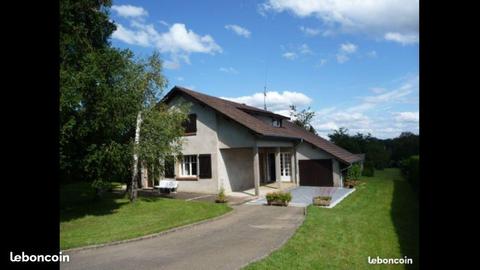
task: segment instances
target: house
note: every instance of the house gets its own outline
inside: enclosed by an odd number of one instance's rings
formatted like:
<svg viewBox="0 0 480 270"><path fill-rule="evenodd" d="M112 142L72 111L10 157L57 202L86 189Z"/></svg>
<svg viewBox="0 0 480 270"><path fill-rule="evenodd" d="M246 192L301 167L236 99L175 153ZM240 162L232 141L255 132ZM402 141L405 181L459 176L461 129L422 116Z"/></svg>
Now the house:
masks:
<svg viewBox="0 0 480 270"><path fill-rule="evenodd" d="M181 87L175 86L161 101L170 106L175 106L183 102L191 104L181 157L165 161L165 179L173 179L180 181L178 191L209 193L217 193L222 186L227 193L254 188L258 196L260 185L273 182L289 182L296 185L315 186L343 186L343 174L348 166L360 160L360 157L345 150L340 147L293 124L289 118L272 112L207 95ZM145 177L142 177L142 187L147 188L155 185Z"/></svg>

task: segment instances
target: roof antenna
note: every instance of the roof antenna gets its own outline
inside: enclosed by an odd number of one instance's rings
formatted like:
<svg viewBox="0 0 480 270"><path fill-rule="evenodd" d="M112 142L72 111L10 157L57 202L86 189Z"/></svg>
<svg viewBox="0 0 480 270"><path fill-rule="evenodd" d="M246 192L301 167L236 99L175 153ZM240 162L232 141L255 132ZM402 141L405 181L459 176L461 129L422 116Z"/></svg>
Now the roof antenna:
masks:
<svg viewBox="0 0 480 270"><path fill-rule="evenodd" d="M266 60L265 74L264 91L264 109L266 112L267 108L266 101L267 91L266 93L267 85L267 80L268 64Z"/></svg>
<svg viewBox="0 0 480 270"><path fill-rule="evenodd" d="M266 84L264 87L264 110L266 111L267 110L266 101Z"/></svg>

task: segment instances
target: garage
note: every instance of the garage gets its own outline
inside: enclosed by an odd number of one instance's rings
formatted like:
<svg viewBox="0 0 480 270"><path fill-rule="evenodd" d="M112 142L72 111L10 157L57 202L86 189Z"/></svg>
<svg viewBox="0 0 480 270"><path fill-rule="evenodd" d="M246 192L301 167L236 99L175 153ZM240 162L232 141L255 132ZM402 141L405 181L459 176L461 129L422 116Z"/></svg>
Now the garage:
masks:
<svg viewBox="0 0 480 270"><path fill-rule="evenodd" d="M333 185L332 159L316 159L314 160L299 160L299 178L301 186L333 186Z"/></svg>

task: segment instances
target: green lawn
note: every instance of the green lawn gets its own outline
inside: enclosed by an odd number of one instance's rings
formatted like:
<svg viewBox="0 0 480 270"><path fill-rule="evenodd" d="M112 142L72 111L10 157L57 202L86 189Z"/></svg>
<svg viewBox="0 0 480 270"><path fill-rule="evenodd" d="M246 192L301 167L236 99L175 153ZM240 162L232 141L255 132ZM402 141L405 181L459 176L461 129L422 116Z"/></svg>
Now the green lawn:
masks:
<svg viewBox="0 0 480 270"><path fill-rule="evenodd" d="M227 205L204 202L187 202L179 200L160 198L141 198L133 203L119 194L107 193L101 201L92 201L93 196L88 184L79 183L66 185L61 187L60 234L60 243L61 249L66 249L83 246L103 243L137 237L158 232L172 228L221 215L231 210Z"/></svg>
<svg viewBox="0 0 480 270"><path fill-rule="evenodd" d="M318 208L312 206L308 207L308 215L304 223L290 240L280 249L261 261L249 265L245 269L365 269L375 267L379 269L418 269L418 202L410 186L401 176L398 169L386 169L375 173L375 177L363 177L364 183L359 186L357 190L332 209ZM386 258L402 258L406 255L414 260L414 265L368 265L367 260L368 256Z"/></svg>

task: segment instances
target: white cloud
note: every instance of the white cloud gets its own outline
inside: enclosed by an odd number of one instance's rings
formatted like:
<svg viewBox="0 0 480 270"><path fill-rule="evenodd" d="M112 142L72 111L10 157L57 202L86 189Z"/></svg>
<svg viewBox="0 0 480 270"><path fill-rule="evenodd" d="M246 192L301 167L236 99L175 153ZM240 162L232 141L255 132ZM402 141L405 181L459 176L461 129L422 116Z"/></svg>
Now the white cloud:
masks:
<svg viewBox="0 0 480 270"><path fill-rule="evenodd" d="M315 17L322 21L331 31L350 33L356 32L384 38L385 34L390 32L395 33L416 35L418 38L419 24L419 0L360 0L356 1L352 0L266 0L265 3L259 5L259 10L265 15L267 11L274 12L289 12L299 17Z"/></svg>
<svg viewBox="0 0 480 270"><path fill-rule="evenodd" d="M396 32L389 32L384 35L385 40L397 42L403 45L405 45L414 44L419 42L419 39L418 34L403 34Z"/></svg>
<svg viewBox="0 0 480 270"><path fill-rule="evenodd" d="M301 26L300 27L301 33L302 31L305 35L310 36L315 36L321 33L322 32L318 29L312 28Z"/></svg>
<svg viewBox="0 0 480 270"><path fill-rule="evenodd" d="M235 68L231 67L221 67L220 66L219 71L231 74L238 74L238 72Z"/></svg>
<svg viewBox="0 0 480 270"><path fill-rule="evenodd" d="M325 65L328 61L325 59L320 59L317 65L316 66L316 67L320 67Z"/></svg>
<svg viewBox="0 0 480 270"><path fill-rule="evenodd" d="M301 46L300 44L299 51L302 54L312 54L312 52L310 48L307 44L302 44Z"/></svg>
<svg viewBox="0 0 480 270"><path fill-rule="evenodd" d="M321 136L327 138L327 135L332 133L336 129L343 127L347 127L352 135L358 132L365 133L370 133L374 136L381 138L389 138L397 136L403 131L410 131L418 134L418 111L396 112L391 112L395 104L407 104L408 97L418 93L418 77L405 80L400 86L392 90L377 87L369 89L376 95L369 95L359 98L356 104L351 104L347 106L343 106L329 107L316 112L313 125L317 130Z"/></svg>
<svg viewBox="0 0 480 270"><path fill-rule="evenodd" d="M411 122L418 123L419 121L419 112L417 111L415 112L400 112L394 113L395 117L395 120L398 122Z"/></svg>
<svg viewBox="0 0 480 270"><path fill-rule="evenodd" d="M336 56L337 60L337 62L341 64L346 62L350 59L348 55L352 54L356 52L358 48L358 46L352 43L344 43L340 45L339 51Z"/></svg>
<svg viewBox="0 0 480 270"><path fill-rule="evenodd" d="M251 32L247 29L243 27L236 25L231 24L229 25L225 25L225 29L233 31L235 33L240 36L247 38L249 38L251 34Z"/></svg>
<svg viewBox="0 0 480 270"><path fill-rule="evenodd" d="M151 45L149 35L144 31L136 31L125 28L123 25L117 23L117 27L116 31L113 32L112 37L113 38L119 40L128 44L137 45L146 47Z"/></svg>
<svg viewBox="0 0 480 270"><path fill-rule="evenodd" d="M222 52L221 48L214 40L210 35L201 36L190 30L186 28L185 24L175 23L170 27L169 31L161 34L155 38L155 44L158 49L162 52L179 53L177 52L196 53L206 53L213 54Z"/></svg>
<svg viewBox="0 0 480 270"><path fill-rule="evenodd" d="M293 46L291 45L287 46L288 50L288 51L282 54L282 58L283 57L289 60L294 60L298 58L299 56L304 55L310 55L314 53L306 43L297 46ZM283 47L282 45L282 49L285 49L284 45Z"/></svg>
<svg viewBox="0 0 480 270"><path fill-rule="evenodd" d="M266 98L267 109L287 116L289 115L290 105L294 105L298 107L303 107L308 105L312 102L311 98L302 93L293 91L285 91L281 92L273 91L268 91ZM225 99L240 103L244 103L248 105L260 108L263 108L264 102L264 94L260 92L248 96L234 97L221 97Z"/></svg>
<svg viewBox="0 0 480 270"><path fill-rule="evenodd" d="M180 76L175 79L178 81L184 81L184 78Z"/></svg>
<svg viewBox="0 0 480 270"><path fill-rule="evenodd" d="M149 14L148 13L143 7L139 7L130 5L114 5L110 8L115 11L119 16L128 18L139 17L147 16Z"/></svg>
<svg viewBox="0 0 480 270"><path fill-rule="evenodd" d="M163 25L168 27L171 25L167 22L162 20L159 20L158 22Z"/></svg>
<svg viewBox="0 0 480 270"><path fill-rule="evenodd" d="M356 51L358 47L357 45L350 43L345 43L340 45L340 51L345 53L350 54L356 52Z"/></svg>
<svg viewBox="0 0 480 270"><path fill-rule="evenodd" d="M216 53L221 53L222 49L210 35L199 35L192 30L187 28L185 24L180 23L176 23L170 26L167 32L158 32L152 24L147 24L131 19L129 28L117 23L117 30L112 34L112 38L122 41L128 44L137 45L145 47L154 47L162 53L166 53L170 55L170 59L167 59L164 63L164 67L168 69L178 69L182 62L190 64L189 55L193 53L204 53L213 55Z"/></svg>
<svg viewBox="0 0 480 270"><path fill-rule="evenodd" d="M362 99L365 105L366 104L376 104L389 102L393 102L405 100L404 97L408 95L413 92L416 88L416 86L411 82L406 82L397 89L372 96L367 96Z"/></svg>
<svg viewBox="0 0 480 270"><path fill-rule="evenodd" d="M298 57L296 53L292 52L285 52L287 53L283 53L282 56L283 57L289 60L293 60L297 58Z"/></svg>

